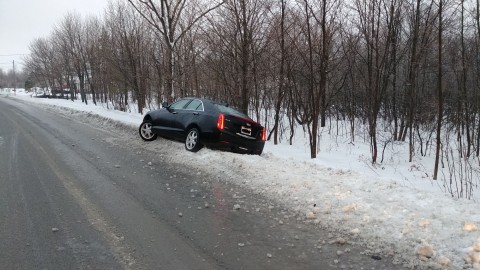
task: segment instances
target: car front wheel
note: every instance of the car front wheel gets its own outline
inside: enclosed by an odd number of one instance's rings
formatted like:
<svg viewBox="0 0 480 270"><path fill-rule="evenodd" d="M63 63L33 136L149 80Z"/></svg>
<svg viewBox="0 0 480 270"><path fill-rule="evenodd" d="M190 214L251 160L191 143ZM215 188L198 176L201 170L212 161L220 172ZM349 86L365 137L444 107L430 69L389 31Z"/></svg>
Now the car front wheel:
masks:
<svg viewBox="0 0 480 270"><path fill-rule="evenodd" d="M188 131L187 136L185 142L185 149L192 152L196 152L200 150L203 146L200 142L200 134L198 129L196 128L192 128Z"/></svg>
<svg viewBox="0 0 480 270"><path fill-rule="evenodd" d="M157 134L153 133L152 129L152 125L151 122L147 121L141 124L139 128L139 133L141 138L146 141L152 141L156 139L157 138Z"/></svg>

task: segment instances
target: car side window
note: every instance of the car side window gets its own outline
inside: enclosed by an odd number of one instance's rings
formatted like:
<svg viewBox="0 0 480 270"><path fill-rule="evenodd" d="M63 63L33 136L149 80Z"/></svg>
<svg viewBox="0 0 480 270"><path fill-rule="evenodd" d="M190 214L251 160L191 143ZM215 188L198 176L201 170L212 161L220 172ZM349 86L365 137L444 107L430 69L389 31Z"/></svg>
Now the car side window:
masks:
<svg viewBox="0 0 480 270"><path fill-rule="evenodd" d="M189 110L203 111L204 110L203 107L203 103L199 100L194 100L184 109Z"/></svg>
<svg viewBox="0 0 480 270"><path fill-rule="evenodd" d="M183 109L183 108L187 103L191 101L190 99L184 99L180 100L172 104L169 108L172 109L176 110L179 109Z"/></svg>
<svg viewBox="0 0 480 270"><path fill-rule="evenodd" d="M234 109L230 107L224 105L218 104L214 104L221 113L229 114L237 116L248 119L252 119L249 116Z"/></svg>

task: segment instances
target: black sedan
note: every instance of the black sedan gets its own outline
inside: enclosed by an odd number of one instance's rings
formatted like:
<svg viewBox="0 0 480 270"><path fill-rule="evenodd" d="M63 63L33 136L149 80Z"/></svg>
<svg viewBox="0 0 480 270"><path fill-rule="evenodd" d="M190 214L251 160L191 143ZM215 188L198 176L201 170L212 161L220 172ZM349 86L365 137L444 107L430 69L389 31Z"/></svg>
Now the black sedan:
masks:
<svg viewBox="0 0 480 270"><path fill-rule="evenodd" d="M166 104L162 104L162 109L152 111L146 114L139 128L139 132L142 139L146 141L150 141L154 140L159 136L165 137L177 140L184 141L186 150L193 152L197 152L205 145L209 147L244 153L256 154L260 155L263 150L266 138L266 129L246 115L230 107L226 104L210 100L197 98L183 98L170 105Z"/></svg>

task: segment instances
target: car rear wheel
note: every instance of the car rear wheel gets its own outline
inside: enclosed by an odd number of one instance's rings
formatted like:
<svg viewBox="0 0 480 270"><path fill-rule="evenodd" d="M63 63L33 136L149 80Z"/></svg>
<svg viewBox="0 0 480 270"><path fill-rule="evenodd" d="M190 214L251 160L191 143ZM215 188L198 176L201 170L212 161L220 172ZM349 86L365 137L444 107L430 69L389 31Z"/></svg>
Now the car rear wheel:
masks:
<svg viewBox="0 0 480 270"><path fill-rule="evenodd" d="M196 128L192 128L188 131L187 136L185 142L185 149L192 152L196 152L200 150L203 146L200 142L200 134L198 129Z"/></svg>
<svg viewBox="0 0 480 270"><path fill-rule="evenodd" d="M157 138L157 134L153 133L152 129L152 125L151 122L147 121L146 121L142 123L139 128L139 133L141 138L146 141L152 141L156 139Z"/></svg>

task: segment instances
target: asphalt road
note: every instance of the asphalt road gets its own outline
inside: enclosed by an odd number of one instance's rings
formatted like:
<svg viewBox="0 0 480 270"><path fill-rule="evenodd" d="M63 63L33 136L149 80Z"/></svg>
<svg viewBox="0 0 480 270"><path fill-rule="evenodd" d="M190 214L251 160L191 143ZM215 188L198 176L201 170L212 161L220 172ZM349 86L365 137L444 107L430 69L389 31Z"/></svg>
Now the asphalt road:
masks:
<svg viewBox="0 0 480 270"><path fill-rule="evenodd" d="M173 151L162 153L149 149L149 145L141 141L134 130L126 131L123 127L108 129L87 123L67 112L61 113L0 96L0 263L2 269L391 269L401 269L386 258L381 259L362 254L365 248L353 245L332 243L332 233L319 231L295 218L295 214L286 209L272 209L268 212L252 210L260 205L269 205L267 200L233 185L213 171L209 174L201 173L185 164L173 164L161 156L180 154ZM233 208L240 193L247 198L241 207L252 211ZM283 220L287 215L291 221L279 226L278 216ZM160 139L150 144L162 144L164 140Z"/></svg>

